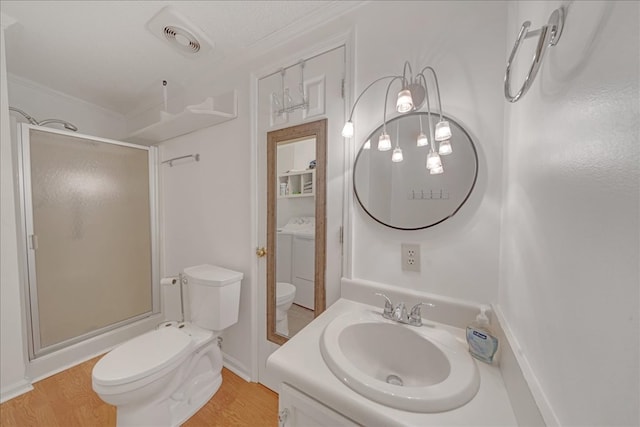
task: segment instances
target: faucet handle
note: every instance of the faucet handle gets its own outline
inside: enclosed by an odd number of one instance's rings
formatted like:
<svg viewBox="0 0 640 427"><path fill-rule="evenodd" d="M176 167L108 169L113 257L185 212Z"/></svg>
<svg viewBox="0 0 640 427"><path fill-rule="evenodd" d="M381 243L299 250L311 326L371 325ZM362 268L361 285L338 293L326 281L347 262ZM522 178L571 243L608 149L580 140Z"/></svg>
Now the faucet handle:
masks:
<svg viewBox="0 0 640 427"><path fill-rule="evenodd" d="M422 305L432 308L436 306L432 303L420 302L412 307L409 317L409 324L416 326L422 326L421 307Z"/></svg>
<svg viewBox="0 0 640 427"><path fill-rule="evenodd" d="M380 296L384 298L386 300L383 313L383 317L387 318L391 318L393 314L393 305L390 299L385 294L381 293L375 293L376 296Z"/></svg>

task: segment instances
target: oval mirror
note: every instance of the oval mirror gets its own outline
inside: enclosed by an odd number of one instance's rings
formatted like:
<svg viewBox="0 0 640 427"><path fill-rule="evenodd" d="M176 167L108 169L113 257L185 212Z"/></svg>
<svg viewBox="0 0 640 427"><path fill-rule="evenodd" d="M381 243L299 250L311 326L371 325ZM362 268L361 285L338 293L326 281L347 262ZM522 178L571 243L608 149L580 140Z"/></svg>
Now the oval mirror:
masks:
<svg viewBox="0 0 640 427"><path fill-rule="evenodd" d="M467 200L476 183L478 170L478 158L475 146L470 136L459 123L447 116L442 117L450 123L451 135L450 143L452 150L451 154L440 156L444 171L440 174L431 174L426 167L426 162L429 146L418 146L417 141L422 128L428 134L429 113L417 112L397 117L387 122L386 129L394 149L398 146L402 151L402 161L392 162L393 150L381 151L377 149L378 142L383 126L375 130L361 147L354 164L354 189L357 200L368 215L381 224L395 229L410 230L424 229L438 224L455 215ZM432 122L434 126L440 119L439 115L432 113ZM436 142L436 151L440 144Z"/></svg>

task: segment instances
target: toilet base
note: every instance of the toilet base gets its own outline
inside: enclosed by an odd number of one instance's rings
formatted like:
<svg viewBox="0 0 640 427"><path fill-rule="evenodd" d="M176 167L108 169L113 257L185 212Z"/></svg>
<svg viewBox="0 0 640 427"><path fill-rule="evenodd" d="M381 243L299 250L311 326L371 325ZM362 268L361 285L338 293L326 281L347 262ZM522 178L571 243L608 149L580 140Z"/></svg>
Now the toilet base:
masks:
<svg viewBox="0 0 640 427"><path fill-rule="evenodd" d="M166 426L177 427L184 423L207 403L221 387L222 377L219 373L216 379L214 373L208 372L200 375L174 393L170 398L151 406L133 408L124 406L118 407L117 416L117 426ZM191 385L190 397L187 397L187 389Z"/></svg>
<svg viewBox="0 0 640 427"><path fill-rule="evenodd" d="M186 421L205 405L220 388L222 381L222 354L214 338L210 338L195 350L190 360L186 361L182 368L183 372L178 372L172 381L164 389L168 391L174 389L174 393L161 395L159 399L145 404L117 405L117 427L149 426L160 427L177 427Z"/></svg>
<svg viewBox="0 0 640 427"><path fill-rule="evenodd" d="M171 426L178 426L185 422L204 406L215 394L221 386L222 381L222 377L219 373L217 378L212 378L214 374L210 372L193 379L192 384L194 388L189 399L184 398L181 400L174 400L175 393L170 400L170 410L172 422Z"/></svg>

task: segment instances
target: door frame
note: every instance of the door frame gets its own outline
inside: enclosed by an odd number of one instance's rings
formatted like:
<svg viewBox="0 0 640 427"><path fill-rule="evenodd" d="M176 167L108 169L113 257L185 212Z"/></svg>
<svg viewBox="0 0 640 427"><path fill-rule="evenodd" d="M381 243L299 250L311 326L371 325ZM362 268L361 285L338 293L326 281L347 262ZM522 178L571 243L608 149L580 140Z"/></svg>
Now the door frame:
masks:
<svg viewBox="0 0 640 427"><path fill-rule="evenodd" d="M251 254L254 258L251 270L252 284L252 337L251 350L252 354L251 381L260 382L264 375L260 368L262 355L260 349L261 340L266 341L266 318L260 314L267 311L260 309L260 303L261 269L265 270L262 274L266 281L266 259L256 257L255 250L259 247L266 246L266 235L259 236L260 228L259 224L261 215L258 190L259 186L258 152L261 139L259 133L259 101L258 97L260 80L276 72L285 64L295 64L302 58L308 58L317 56L343 46L345 50L344 72L345 88L343 101L344 105L344 115L343 120L347 120L352 97L350 88L353 80L353 47L355 42L353 32L349 30L316 45L309 49L301 51L261 68L250 75L250 100L251 110L250 121L251 143L250 157L251 171L251 216L252 220L251 233ZM342 276L351 277L351 263L350 259L351 235L350 203L352 199L349 173L354 153L353 144L348 140L344 140L343 166L342 225L343 246L342 259ZM301 123L290 123L281 128ZM275 350L279 346L272 344ZM272 130L279 129L275 126Z"/></svg>

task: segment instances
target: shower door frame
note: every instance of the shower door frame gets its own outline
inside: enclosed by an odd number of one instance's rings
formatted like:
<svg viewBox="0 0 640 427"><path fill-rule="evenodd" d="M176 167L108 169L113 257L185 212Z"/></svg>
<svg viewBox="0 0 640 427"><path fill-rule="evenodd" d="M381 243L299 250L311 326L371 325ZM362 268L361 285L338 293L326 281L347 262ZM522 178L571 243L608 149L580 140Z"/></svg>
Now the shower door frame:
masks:
<svg viewBox="0 0 640 427"><path fill-rule="evenodd" d="M22 264L25 292L24 304L25 308L24 317L27 323L27 338L29 360L34 360L40 357L119 328L123 326L132 324L161 312L160 289L160 262L158 200L158 149L154 146L146 146L83 134L23 123L19 123L17 135L17 148L20 221L19 236L24 256ZM31 178L30 135L31 130L38 131L142 150L148 152L151 253L151 276L152 306L151 311L117 322L43 348L40 342L40 328L38 311L37 282L35 261L36 255L30 238L34 232Z"/></svg>

